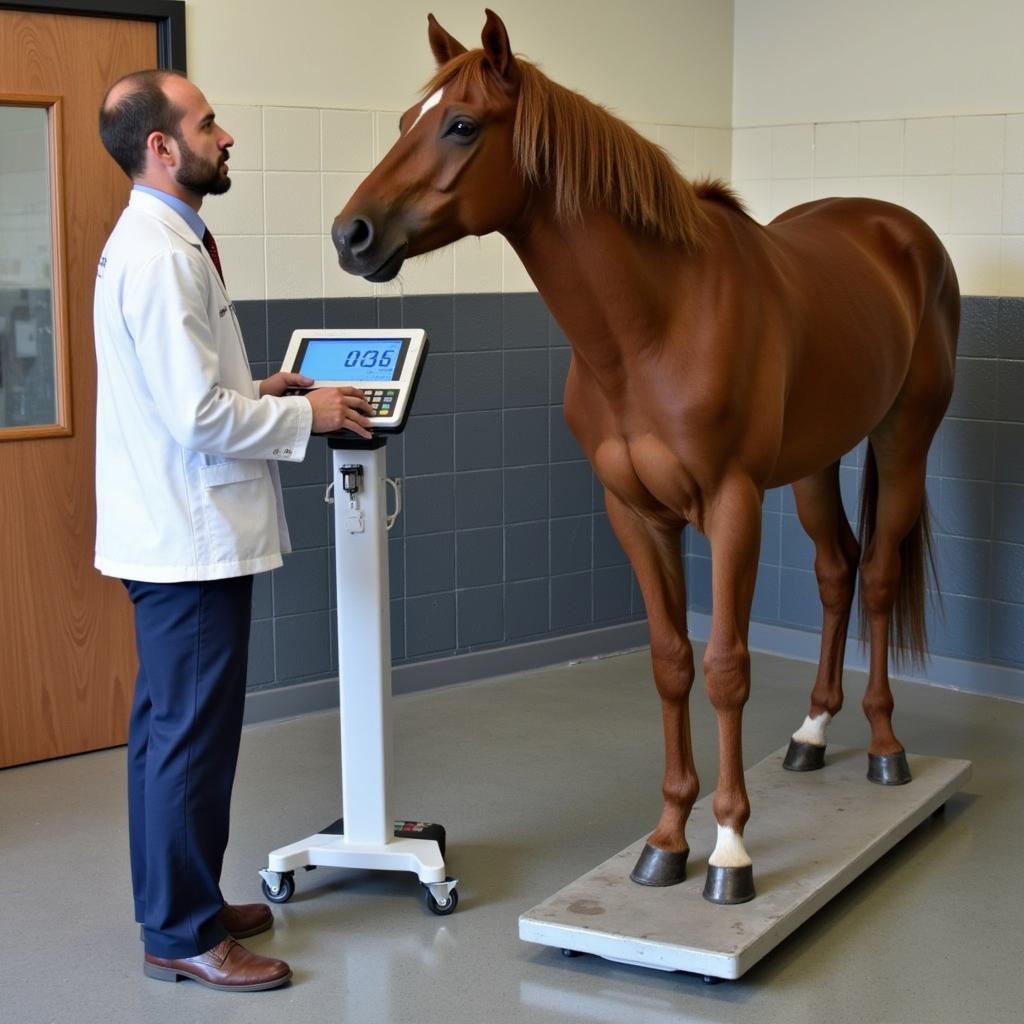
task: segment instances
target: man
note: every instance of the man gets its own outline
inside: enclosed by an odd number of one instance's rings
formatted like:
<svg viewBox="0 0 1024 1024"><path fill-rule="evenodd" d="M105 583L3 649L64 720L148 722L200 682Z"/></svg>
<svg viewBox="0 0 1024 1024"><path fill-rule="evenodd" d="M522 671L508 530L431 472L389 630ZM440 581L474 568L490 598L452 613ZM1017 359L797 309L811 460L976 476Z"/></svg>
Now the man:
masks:
<svg viewBox="0 0 1024 1024"><path fill-rule="evenodd" d="M183 76L172 72L143 70L112 85L99 115L104 146L134 183L129 202L99 259L94 312L98 370L96 568L123 580L134 605L139 668L129 730L128 762L130 847L135 909L145 942L144 973L170 982L184 977L221 990L252 991L282 986L292 975L287 963L253 954L236 941L273 926L269 906L226 906L219 887L244 704L253 574L278 567L289 547L276 462L303 460L311 433L347 428L365 437L370 407L357 389L327 389L286 397L286 389L313 384L298 374L280 373L254 384L237 321L224 285L215 244L198 214L204 197L227 192L230 135L219 126L203 94Z"/></svg>

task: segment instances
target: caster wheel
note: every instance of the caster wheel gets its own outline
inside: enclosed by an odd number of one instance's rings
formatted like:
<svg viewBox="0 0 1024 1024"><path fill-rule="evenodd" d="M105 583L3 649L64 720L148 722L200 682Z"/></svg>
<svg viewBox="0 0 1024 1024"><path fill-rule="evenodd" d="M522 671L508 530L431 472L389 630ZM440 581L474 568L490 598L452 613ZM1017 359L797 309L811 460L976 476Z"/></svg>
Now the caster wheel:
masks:
<svg viewBox="0 0 1024 1024"><path fill-rule="evenodd" d="M281 874L280 879L280 886L276 892L272 889L265 880L261 880L261 886L264 897L272 903L281 904L288 902L295 893L294 873L289 871Z"/></svg>
<svg viewBox="0 0 1024 1024"><path fill-rule="evenodd" d="M579 951L567 948L562 948L561 952L564 957L571 958L579 957L581 954Z"/></svg>
<svg viewBox="0 0 1024 1024"><path fill-rule="evenodd" d="M428 909L434 914L440 916L446 916L454 912L458 903L458 892L454 889L450 892L446 900L439 902L434 896L429 888L425 887L426 902Z"/></svg>

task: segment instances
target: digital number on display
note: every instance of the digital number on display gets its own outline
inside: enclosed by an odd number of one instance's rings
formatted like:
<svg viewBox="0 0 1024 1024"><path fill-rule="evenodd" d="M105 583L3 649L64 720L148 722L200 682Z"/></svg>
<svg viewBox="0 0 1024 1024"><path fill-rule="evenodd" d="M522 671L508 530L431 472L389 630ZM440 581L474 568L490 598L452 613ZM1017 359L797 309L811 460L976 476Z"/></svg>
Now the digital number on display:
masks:
<svg viewBox="0 0 1024 1024"><path fill-rule="evenodd" d="M301 361L300 372L317 380L391 381L395 379L403 344L403 339L372 339L356 341L325 338L308 339Z"/></svg>
<svg viewBox="0 0 1024 1024"><path fill-rule="evenodd" d="M347 368L377 368L384 369L393 367L395 363L395 354L390 351L381 352L376 349L363 350L355 349L347 354L343 365Z"/></svg>

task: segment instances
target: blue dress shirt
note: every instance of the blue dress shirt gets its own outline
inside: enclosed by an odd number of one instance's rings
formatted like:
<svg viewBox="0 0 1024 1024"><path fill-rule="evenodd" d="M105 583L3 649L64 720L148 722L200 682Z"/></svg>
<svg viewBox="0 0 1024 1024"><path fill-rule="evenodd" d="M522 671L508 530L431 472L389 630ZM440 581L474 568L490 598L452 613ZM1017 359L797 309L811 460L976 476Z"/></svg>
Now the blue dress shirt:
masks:
<svg viewBox="0 0 1024 1024"><path fill-rule="evenodd" d="M133 189L149 194L163 201L184 219L190 228L194 231L201 242L207 229L204 222L197 212L184 202L171 194L151 187L139 184L134 184Z"/></svg>

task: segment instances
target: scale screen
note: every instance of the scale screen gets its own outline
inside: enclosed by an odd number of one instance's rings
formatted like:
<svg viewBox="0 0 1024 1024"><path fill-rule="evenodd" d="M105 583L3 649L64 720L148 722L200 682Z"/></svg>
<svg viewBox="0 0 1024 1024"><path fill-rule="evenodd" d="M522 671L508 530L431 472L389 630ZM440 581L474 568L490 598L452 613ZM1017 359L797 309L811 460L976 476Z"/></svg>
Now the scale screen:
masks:
<svg viewBox="0 0 1024 1024"><path fill-rule="evenodd" d="M312 387L293 389L288 393L299 394L321 387L354 387L360 389L374 412L369 418L373 432L398 433L403 429L415 394L428 347L425 330L415 328L397 328L392 326L375 329L347 329L337 328L297 330L292 333L281 370L300 373L313 380Z"/></svg>
<svg viewBox="0 0 1024 1024"><path fill-rule="evenodd" d="M400 378L407 338L366 338L362 339L318 337L304 339L298 357L297 371L316 380L374 382L381 381L394 381Z"/></svg>

